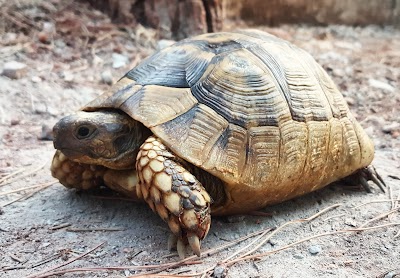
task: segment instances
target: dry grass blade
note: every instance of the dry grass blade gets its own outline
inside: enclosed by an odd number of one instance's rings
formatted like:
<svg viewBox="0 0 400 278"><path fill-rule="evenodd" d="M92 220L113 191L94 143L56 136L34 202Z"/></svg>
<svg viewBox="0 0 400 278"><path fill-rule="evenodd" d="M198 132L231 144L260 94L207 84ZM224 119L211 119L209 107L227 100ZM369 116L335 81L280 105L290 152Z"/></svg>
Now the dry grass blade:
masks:
<svg viewBox="0 0 400 278"><path fill-rule="evenodd" d="M16 193L23 191L29 190L30 189L39 188L43 189L41 188L47 187L54 184L58 182L59 181L50 181L52 182L38 184L36 185L26 187L17 189L15 190L8 191L0 193L0 196L3 196L11 194Z"/></svg>
<svg viewBox="0 0 400 278"><path fill-rule="evenodd" d="M6 184L3 184L6 180L26 170L26 168L22 168L18 170L5 176L0 179L0 186L4 185Z"/></svg>
<svg viewBox="0 0 400 278"><path fill-rule="evenodd" d="M31 275L25 278L40 278L47 277L53 275L51 272L52 271L72 263L73 262L80 259L93 252L97 249L104 245L107 242L102 242L93 248L88 251L84 253L79 256L67 261L67 262L60 264L56 266L43 271L36 274Z"/></svg>
<svg viewBox="0 0 400 278"><path fill-rule="evenodd" d="M41 185L43 186L34 191L27 194L21 196L15 199L0 206L0 207L4 207L14 203L23 199L27 199L31 197L37 193L56 183L58 182L54 181L53 182L45 183Z"/></svg>
<svg viewBox="0 0 400 278"><path fill-rule="evenodd" d="M396 212L400 209L399 208L395 208L390 210L389 211L379 215L365 222L361 225L358 227L361 228L365 227L369 224L373 222L388 216L395 212Z"/></svg>
<svg viewBox="0 0 400 278"><path fill-rule="evenodd" d="M382 200L377 200L364 203L353 207L352 209L356 209L369 204L375 203L379 203L392 202L392 199L384 199Z"/></svg>
<svg viewBox="0 0 400 278"><path fill-rule="evenodd" d="M54 269L59 268L65 265L59 266L55 268L50 269L50 270L26 277L24 278L43 278L51 276L60 275L68 273L87 272L103 271L120 270L137 270L150 269L159 268L160 266L165 267L170 267L177 266L177 263L166 263L168 264L158 265L133 266L123 266L97 267L75 268L56 271L51 271ZM201 263L200 261L196 262L193 261L189 262L180 263L179 265L189 265ZM75 260L80 258L85 255L90 254L87 252L74 259ZM139 274L139 277L145 275L150 274L148 273L144 274ZM138 277L136 276L129 276L132 277ZM149 277L154 277L153 275ZM192 277L189 274L188 276Z"/></svg>
<svg viewBox="0 0 400 278"><path fill-rule="evenodd" d="M241 257L245 257L255 252L259 249L269 240L276 234L285 227L295 223L304 222L309 222L315 219L328 211L338 207L342 205L340 204L335 204L333 205L328 207L306 219L300 219L291 221L283 224L273 231L256 246L252 249L241 256Z"/></svg>
<svg viewBox="0 0 400 278"><path fill-rule="evenodd" d="M227 265L232 265L238 262L254 259L262 259L262 258L275 253L282 251L299 244L307 241L321 237L332 235L337 235L337 234L353 232L357 232L376 229L392 226L395 226L400 225L400 221L399 223L391 223L369 227L363 228L348 229L335 231L333 232L328 232L319 234L305 238L302 239L274 250L269 251L259 254L242 257L239 258L228 262Z"/></svg>
<svg viewBox="0 0 400 278"><path fill-rule="evenodd" d="M27 170L27 168L25 168L18 170L15 172L1 179L0 184L0 186L3 186L14 182L19 179L26 177L36 172L37 172L43 168L47 165L49 161L45 161L47 162L31 171L29 171L12 179L9 179L12 177L18 174Z"/></svg>

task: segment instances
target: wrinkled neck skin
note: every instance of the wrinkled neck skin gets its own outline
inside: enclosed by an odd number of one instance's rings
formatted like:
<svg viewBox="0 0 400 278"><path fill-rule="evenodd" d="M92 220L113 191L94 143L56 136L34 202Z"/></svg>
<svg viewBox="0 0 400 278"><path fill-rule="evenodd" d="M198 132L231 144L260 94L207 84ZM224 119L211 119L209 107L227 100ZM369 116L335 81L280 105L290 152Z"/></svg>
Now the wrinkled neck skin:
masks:
<svg viewBox="0 0 400 278"><path fill-rule="evenodd" d="M53 127L54 141L54 147L59 150L70 159L80 163L101 165L108 168L120 170L125 169L134 169L137 155L139 148L152 132L139 122L134 120L124 113L117 110L101 110L103 111L87 112L81 111L63 118Z"/></svg>

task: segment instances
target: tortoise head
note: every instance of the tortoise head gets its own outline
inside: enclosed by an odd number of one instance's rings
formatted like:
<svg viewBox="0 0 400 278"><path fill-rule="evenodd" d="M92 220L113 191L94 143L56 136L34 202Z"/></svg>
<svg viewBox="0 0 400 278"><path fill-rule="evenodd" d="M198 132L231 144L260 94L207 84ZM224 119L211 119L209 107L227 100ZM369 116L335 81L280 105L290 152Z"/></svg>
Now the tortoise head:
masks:
<svg viewBox="0 0 400 278"><path fill-rule="evenodd" d="M134 168L138 150L140 146L151 133L148 129L143 126L140 122L134 120L127 115L116 110L88 112L81 111L63 118L53 127L54 141L54 147L59 150L71 160L82 163L91 164L102 165L109 168L118 169L125 169Z"/></svg>

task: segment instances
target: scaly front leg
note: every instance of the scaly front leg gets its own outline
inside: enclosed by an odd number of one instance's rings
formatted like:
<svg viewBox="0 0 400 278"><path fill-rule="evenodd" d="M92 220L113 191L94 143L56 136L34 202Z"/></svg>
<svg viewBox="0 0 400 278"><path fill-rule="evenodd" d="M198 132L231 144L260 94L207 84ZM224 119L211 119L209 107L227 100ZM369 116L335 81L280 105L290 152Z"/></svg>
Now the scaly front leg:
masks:
<svg viewBox="0 0 400 278"><path fill-rule="evenodd" d="M177 247L178 253L180 257L184 257L184 248L186 244L189 244L196 255L200 256L200 242L207 234L209 230L211 222L210 209L210 197L206 190L194 176L179 163L179 159L174 156L163 144L157 137L150 136L141 147L137 157L136 167L138 172L140 183L136 188L138 197L142 197L149 205L153 211L156 211L163 220L167 222L173 234L178 238Z"/></svg>

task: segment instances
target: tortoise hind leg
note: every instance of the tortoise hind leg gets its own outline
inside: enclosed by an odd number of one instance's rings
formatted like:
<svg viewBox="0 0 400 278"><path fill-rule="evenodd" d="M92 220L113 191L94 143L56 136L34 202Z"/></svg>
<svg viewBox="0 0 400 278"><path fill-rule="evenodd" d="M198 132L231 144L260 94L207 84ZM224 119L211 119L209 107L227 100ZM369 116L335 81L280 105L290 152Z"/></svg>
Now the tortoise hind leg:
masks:
<svg viewBox="0 0 400 278"><path fill-rule="evenodd" d="M207 234L209 230L211 221L210 210L210 204L211 200L209 195L199 181L186 169L176 160L178 160L163 144L158 138L151 135L140 148L137 158L136 166L140 180L137 194L143 198L153 210L158 213L161 218L168 223L170 229L174 236L169 241L169 246L177 238L177 248L180 258L184 257L184 248L188 243L196 255L200 256L200 242Z"/></svg>
<svg viewBox="0 0 400 278"><path fill-rule="evenodd" d="M360 185L364 188L366 192L371 193L372 191L370 186L368 183L370 180L380 188L382 192L385 192L385 189L386 185L382 178L377 172L374 166L370 165L368 166L360 169L355 172L349 176L344 178L343 181L346 183L359 186Z"/></svg>

